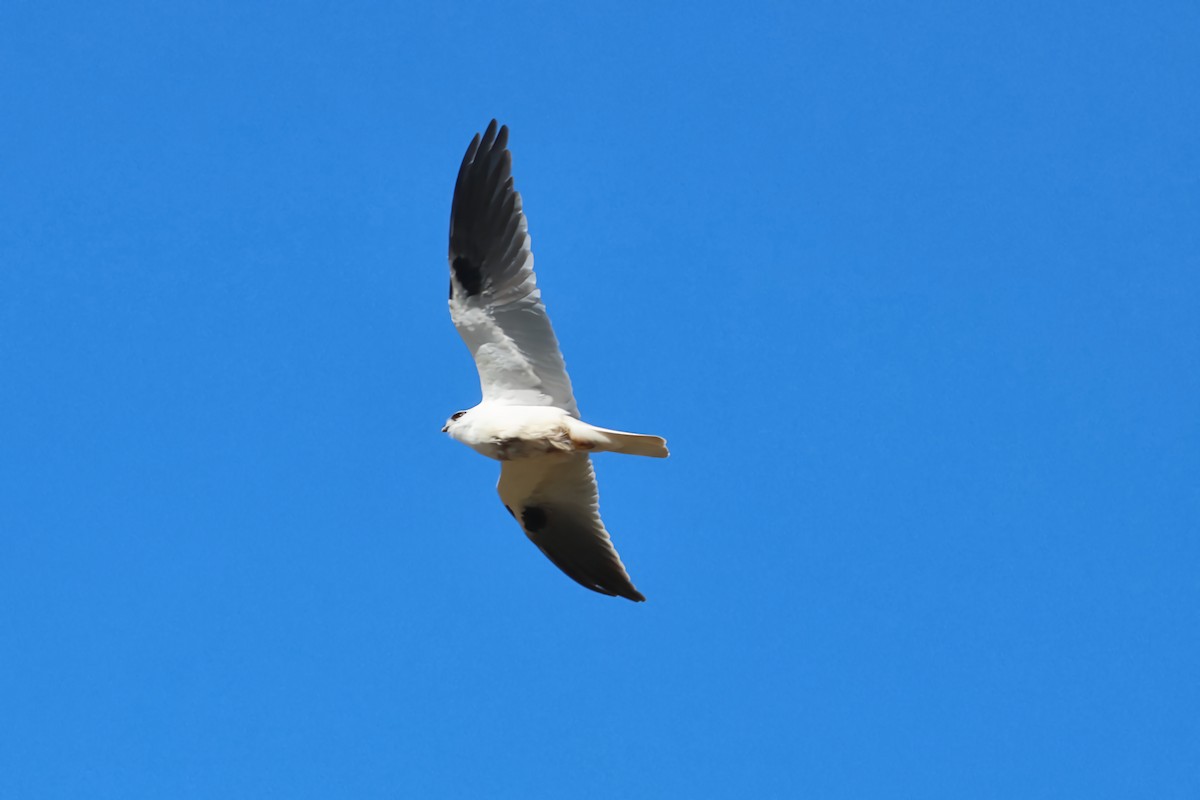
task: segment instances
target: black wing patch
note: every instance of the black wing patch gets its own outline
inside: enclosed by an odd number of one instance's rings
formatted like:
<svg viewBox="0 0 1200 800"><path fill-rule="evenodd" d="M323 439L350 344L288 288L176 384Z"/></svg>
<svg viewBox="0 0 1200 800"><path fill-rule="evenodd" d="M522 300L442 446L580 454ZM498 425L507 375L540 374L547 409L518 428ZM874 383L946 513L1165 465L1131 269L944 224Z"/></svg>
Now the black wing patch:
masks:
<svg viewBox="0 0 1200 800"><path fill-rule="evenodd" d="M478 295L482 289L482 277L479 264L471 262L466 256L456 256L451 265L453 277L463 288L469 296ZM451 297L453 294L453 283L451 283Z"/></svg>
<svg viewBox="0 0 1200 800"><path fill-rule="evenodd" d="M535 534L541 530L546 525L546 515L544 510L535 506L527 506L522 513L522 522L526 530L531 534Z"/></svg>

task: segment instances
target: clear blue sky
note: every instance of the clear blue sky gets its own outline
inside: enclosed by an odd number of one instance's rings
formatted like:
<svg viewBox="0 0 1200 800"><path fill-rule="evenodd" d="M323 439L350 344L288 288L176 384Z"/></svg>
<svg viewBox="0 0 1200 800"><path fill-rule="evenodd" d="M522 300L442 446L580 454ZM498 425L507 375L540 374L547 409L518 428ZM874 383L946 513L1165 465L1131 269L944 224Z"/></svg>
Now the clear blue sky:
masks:
<svg viewBox="0 0 1200 800"><path fill-rule="evenodd" d="M662 5L299 3L10 3L0 10L0 798L620 797L1193 798L1200 795L1200 13L1195 3L751 3ZM447 415L478 400L477 376L446 315L447 227L453 179L467 141L494 116L508 124L543 290L588 420L667 436L672 459L597 458L604 515L646 604L603 598L569 582L526 541L494 495L497 467L438 432Z"/></svg>

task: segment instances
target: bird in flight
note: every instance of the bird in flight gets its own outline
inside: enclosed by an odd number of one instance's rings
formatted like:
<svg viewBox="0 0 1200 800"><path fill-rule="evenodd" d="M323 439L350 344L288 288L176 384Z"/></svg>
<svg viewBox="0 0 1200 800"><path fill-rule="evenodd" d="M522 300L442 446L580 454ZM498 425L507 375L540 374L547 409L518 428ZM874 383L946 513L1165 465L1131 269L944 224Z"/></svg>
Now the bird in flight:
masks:
<svg viewBox="0 0 1200 800"><path fill-rule="evenodd" d="M480 377L482 401L472 408L452 414L442 430L481 454L502 462L497 490L505 507L533 543L566 575L590 590L639 602L646 599L634 586L600 518L597 486L589 453L607 451L660 458L669 456L664 438L605 429L581 421L563 359L535 279L526 218L512 176L507 127L492 121L482 136L476 134L467 149L458 173L452 204L449 240L450 283L449 304L451 319L472 354Z"/></svg>

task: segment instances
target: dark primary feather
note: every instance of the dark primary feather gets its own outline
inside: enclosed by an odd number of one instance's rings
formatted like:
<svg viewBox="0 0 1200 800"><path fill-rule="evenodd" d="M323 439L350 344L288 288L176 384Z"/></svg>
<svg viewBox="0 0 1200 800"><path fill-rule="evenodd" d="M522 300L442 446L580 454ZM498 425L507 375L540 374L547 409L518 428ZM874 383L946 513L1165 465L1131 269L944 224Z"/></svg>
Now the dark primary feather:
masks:
<svg viewBox="0 0 1200 800"><path fill-rule="evenodd" d="M515 257L524 243L520 232L520 199L511 176L511 153L507 150L508 128L492 120L481 139L478 134L472 139L459 170L452 204L449 244L449 255L452 271L451 296L456 281L468 297L479 295L493 285L503 283L520 264Z"/></svg>
<svg viewBox="0 0 1200 800"><path fill-rule="evenodd" d="M640 603L646 599L631 583L624 569L611 551L598 546L591 531L576 522L567 521L559 525L551 525L537 532L526 530L528 538L566 575L586 588L605 595L623 597Z"/></svg>

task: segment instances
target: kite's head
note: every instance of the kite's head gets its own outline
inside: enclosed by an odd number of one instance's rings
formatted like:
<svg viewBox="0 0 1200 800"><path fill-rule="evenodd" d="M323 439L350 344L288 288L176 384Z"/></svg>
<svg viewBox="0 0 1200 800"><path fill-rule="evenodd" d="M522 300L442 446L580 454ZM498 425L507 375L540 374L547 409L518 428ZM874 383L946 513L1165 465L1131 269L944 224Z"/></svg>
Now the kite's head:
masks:
<svg viewBox="0 0 1200 800"><path fill-rule="evenodd" d="M442 433L448 433L467 413L467 411L458 411L451 416L447 421L445 425L442 429Z"/></svg>

